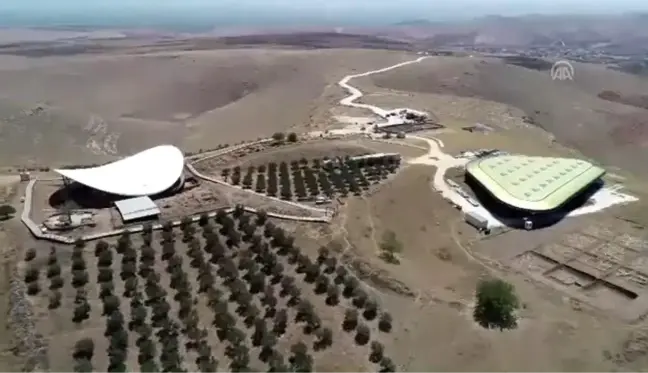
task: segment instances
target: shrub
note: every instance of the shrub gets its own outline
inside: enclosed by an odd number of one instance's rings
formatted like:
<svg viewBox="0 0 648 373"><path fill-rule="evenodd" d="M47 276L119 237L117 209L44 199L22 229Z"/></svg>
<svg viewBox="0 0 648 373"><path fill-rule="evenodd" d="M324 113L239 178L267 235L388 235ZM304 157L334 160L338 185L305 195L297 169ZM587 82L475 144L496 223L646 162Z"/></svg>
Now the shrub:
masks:
<svg viewBox="0 0 648 373"><path fill-rule="evenodd" d="M99 257L99 255L103 252L107 250L109 250L109 244L106 242L102 240L101 240L97 242L95 246L95 256Z"/></svg>
<svg viewBox="0 0 648 373"><path fill-rule="evenodd" d="M370 351L371 349L369 360L373 363L380 363L384 356L384 347L380 342L376 341L372 341L370 345Z"/></svg>
<svg viewBox="0 0 648 373"><path fill-rule="evenodd" d="M75 363L73 369L74 372L81 373L88 373L93 372L93 368L92 364L89 360L85 359L77 359Z"/></svg>
<svg viewBox="0 0 648 373"><path fill-rule="evenodd" d="M364 324L357 325L355 340L359 345L365 345L369 342L370 338L370 330L368 326Z"/></svg>
<svg viewBox="0 0 648 373"><path fill-rule="evenodd" d="M385 332L387 333L391 331L392 327L392 317L389 313L383 312L380 317L378 326L380 331Z"/></svg>
<svg viewBox="0 0 648 373"><path fill-rule="evenodd" d="M343 323L343 329L346 331L351 331L355 329L357 327L358 323L358 311L355 309L350 308L345 311L345 317Z"/></svg>
<svg viewBox="0 0 648 373"><path fill-rule="evenodd" d="M287 326L288 321L288 317L287 310L282 308L275 314L274 321L273 332L279 336L283 335L285 333Z"/></svg>
<svg viewBox="0 0 648 373"><path fill-rule="evenodd" d="M73 271L82 271L86 269L86 264L83 258L81 258L77 257L73 259L71 267Z"/></svg>
<svg viewBox="0 0 648 373"><path fill-rule="evenodd" d="M95 345L93 340L89 338L83 338L76 342L74 349L73 357L76 359L81 359L92 360L94 352Z"/></svg>
<svg viewBox="0 0 648 373"><path fill-rule="evenodd" d="M287 137L287 141L290 142L294 143L298 141L298 137L296 133L294 132L290 132Z"/></svg>
<svg viewBox="0 0 648 373"><path fill-rule="evenodd" d="M365 291L360 288L358 288L354 293L354 297L352 302L355 307L360 308L364 308L368 299L368 297Z"/></svg>
<svg viewBox="0 0 648 373"><path fill-rule="evenodd" d="M99 268L99 270L97 280L100 283L107 282L111 282L113 279L113 273L111 268Z"/></svg>
<svg viewBox="0 0 648 373"><path fill-rule="evenodd" d="M27 294L32 296L37 294L39 293L41 289L39 283L37 282L32 282L27 285Z"/></svg>
<svg viewBox="0 0 648 373"><path fill-rule="evenodd" d="M398 253L402 252L402 245L393 231L385 231L382 237L382 241L380 247L382 251L381 256L387 262L395 264L399 263L397 255Z"/></svg>
<svg viewBox="0 0 648 373"><path fill-rule="evenodd" d="M314 350L321 350L331 346L333 343L333 334L330 328L325 328L318 329L316 332L317 339L314 344Z"/></svg>
<svg viewBox="0 0 648 373"><path fill-rule="evenodd" d="M118 310L120 305L120 299L115 296L109 296L104 299L103 315L105 316L110 315L114 312Z"/></svg>
<svg viewBox="0 0 648 373"><path fill-rule="evenodd" d="M36 250L32 248L31 248L26 251L24 260L27 262L31 261L36 258Z"/></svg>
<svg viewBox="0 0 648 373"><path fill-rule="evenodd" d="M79 323L89 318L90 306L87 302L88 301L84 301L77 305L74 310L73 315L73 322L78 323Z"/></svg>
<svg viewBox="0 0 648 373"><path fill-rule="evenodd" d="M260 209L256 211L257 218L256 223L258 226L262 226L266 223L268 216L267 212L264 210Z"/></svg>
<svg viewBox="0 0 648 373"><path fill-rule="evenodd" d="M327 292L329 287L329 281L328 277L324 275L321 275L317 277L315 284L315 288L314 290L316 294L323 294Z"/></svg>
<svg viewBox="0 0 648 373"><path fill-rule="evenodd" d="M396 372L396 367L392 360L389 357L385 356L381 359L380 364L380 368L379 372L384 373L392 372Z"/></svg>
<svg viewBox="0 0 648 373"><path fill-rule="evenodd" d="M358 279L352 276L347 276L344 282L344 286L343 295L348 298L355 294L357 288L358 288L360 284Z"/></svg>
<svg viewBox="0 0 648 373"><path fill-rule="evenodd" d="M363 315L365 319L370 321L375 319L377 317L378 313L378 303L373 299L369 299L365 302Z"/></svg>
<svg viewBox="0 0 648 373"><path fill-rule="evenodd" d="M9 218L16 213L16 209L13 206L9 205L0 205L0 220L4 220Z"/></svg>
<svg viewBox="0 0 648 373"><path fill-rule="evenodd" d="M284 140L285 138L285 134L282 132L276 132L272 135L272 139L278 142L280 142Z"/></svg>
<svg viewBox="0 0 648 373"><path fill-rule="evenodd" d="M58 263L54 263L54 264L49 265L47 271L47 277L51 279L51 278L55 277L60 276L61 272L61 268L59 264Z"/></svg>
<svg viewBox="0 0 648 373"><path fill-rule="evenodd" d="M113 256L112 251L108 250L104 250L99 254L98 259L98 263L97 263L99 267L108 267L112 265Z"/></svg>
<svg viewBox="0 0 648 373"><path fill-rule="evenodd" d="M480 325L485 328L499 328L500 330L517 328L516 312L519 307L519 301L514 288L511 284L499 279L482 280L478 285L476 292L476 305L473 312L473 319Z"/></svg>
<svg viewBox="0 0 648 373"><path fill-rule="evenodd" d="M114 291L115 285L111 282L101 282L100 285L99 298L103 300L108 297L114 295Z"/></svg>
<svg viewBox="0 0 648 373"><path fill-rule="evenodd" d="M299 342L291 347L291 351L292 355L290 360L292 371L297 372L311 372L313 367L313 359L308 353L308 348L303 342Z"/></svg>
<svg viewBox="0 0 648 373"><path fill-rule="evenodd" d="M126 297L130 297L134 296L137 291L137 287L138 283L137 277L128 277L124 283L124 291L123 296Z"/></svg>
<svg viewBox="0 0 648 373"><path fill-rule="evenodd" d="M48 308L51 309L57 309L61 304L62 295L60 291L56 290L54 290L50 293L49 297L49 301Z"/></svg>
<svg viewBox="0 0 648 373"><path fill-rule="evenodd" d="M28 283L34 282L38 280L39 276L39 272L37 268L33 267L28 267L25 273L25 282Z"/></svg>
<svg viewBox="0 0 648 373"><path fill-rule="evenodd" d="M87 272L83 271L74 271L73 274L72 285L77 288L82 287L88 283L89 279Z"/></svg>
<svg viewBox="0 0 648 373"><path fill-rule="evenodd" d="M326 304L330 306L334 306L338 304L339 304L339 291L338 287L333 284L329 284L329 285L326 292L327 293L326 300Z"/></svg>
<svg viewBox="0 0 648 373"><path fill-rule="evenodd" d="M64 280L59 276L54 276L56 277L51 278L50 287L51 290L58 289L62 288L64 284Z"/></svg>

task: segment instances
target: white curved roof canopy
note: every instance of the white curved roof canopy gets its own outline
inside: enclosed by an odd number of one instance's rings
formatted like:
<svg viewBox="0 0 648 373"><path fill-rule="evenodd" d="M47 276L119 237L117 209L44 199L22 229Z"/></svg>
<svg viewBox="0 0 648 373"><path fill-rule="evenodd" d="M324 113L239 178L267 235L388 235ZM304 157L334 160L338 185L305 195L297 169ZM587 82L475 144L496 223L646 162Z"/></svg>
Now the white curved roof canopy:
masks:
<svg viewBox="0 0 648 373"><path fill-rule="evenodd" d="M63 176L92 188L108 193L125 196L148 196L158 194L172 187L182 175L184 164L184 155L177 147L170 145L161 145L143 151L126 158L98 167L82 169L55 169L54 171Z"/></svg>

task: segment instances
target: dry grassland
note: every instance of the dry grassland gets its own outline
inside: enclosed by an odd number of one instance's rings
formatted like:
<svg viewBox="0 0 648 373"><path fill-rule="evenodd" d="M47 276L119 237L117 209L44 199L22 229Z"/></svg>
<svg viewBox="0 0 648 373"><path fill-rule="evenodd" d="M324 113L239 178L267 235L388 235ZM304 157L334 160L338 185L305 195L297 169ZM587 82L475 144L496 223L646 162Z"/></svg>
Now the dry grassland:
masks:
<svg viewBox="0 0 648 373"><path fill-rule="evenodd" d="M117 155L124 155L162 143L177 144L188 150L214 147L219 144L239 142L293 128L305 128L330 121L328 107L344 95L335 83L345 75L355 71L365 71L407 60L410 56L398 52L351 50L318 50L310 51L267 49L226 50L141 54L84 55L68 57L23 58L21 64L8 62L15 56L0 56L8 61L0 71L0 84L5 88L0 96L0 121L3 133L0 154L5 165L34 163L38 164L77 163L82 158L85 163L98 162Z"/></svg>

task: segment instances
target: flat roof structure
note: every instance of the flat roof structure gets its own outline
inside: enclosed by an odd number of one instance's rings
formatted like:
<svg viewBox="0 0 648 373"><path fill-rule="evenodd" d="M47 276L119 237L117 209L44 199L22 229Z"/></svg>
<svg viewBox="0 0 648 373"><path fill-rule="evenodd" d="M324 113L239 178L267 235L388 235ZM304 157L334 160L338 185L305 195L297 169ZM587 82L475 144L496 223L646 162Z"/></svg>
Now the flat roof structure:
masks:
<svg viewBox="0 0 648 373"><path fill-rule="evenodd" d="M122 200L115 202L115 206L121 215L124 222L132 221L143 218L156 216L160 214L161 212L157 205L149 197L143 196L145 197L139 197Z"/></svg>
<svg viewBox="0 0 648 373"><path fill-rule="evenodd" d="M148 196L157 194L165 191L174 185L182 176L184 165L184 155L177 147L170 145L161 145L143 151L112 163L97 167L81 169L55 169L54 171L65 177L87 186L107 193L124 196Z"/></svg>
<svg viewBox="0 0 648 373"><path fill-rule="evenodd" d="M499 155L477 159L467 164L466 171L496 198L507 205L520 209L534 211L549 211L558 208L605 174L605 170L586 161L578 159L542 157L535 157L516 155Z"/></svg>

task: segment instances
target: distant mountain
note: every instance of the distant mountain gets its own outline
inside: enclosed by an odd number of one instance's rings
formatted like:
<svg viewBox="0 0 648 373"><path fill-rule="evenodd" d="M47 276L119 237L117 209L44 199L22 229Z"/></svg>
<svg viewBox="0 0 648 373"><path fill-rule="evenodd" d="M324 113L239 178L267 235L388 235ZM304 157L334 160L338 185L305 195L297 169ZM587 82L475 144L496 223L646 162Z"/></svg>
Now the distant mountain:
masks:
<svg viewBox="0 0 648 373"><path fill-rule="evenodd" d="M436 23L426 19L413 19L411 20L406 20L395 23L393 26L410 26L419 27L432 26Z"/></svg>
<svg viewBox="0 0 648 373"><path fill-rule="evenodd" d="M505 46L516 47L564 44L568 47L576 48L580 47L585 48L602 43L618 45L634 48L648 48L648 13L630 13L619 15L545 15L533 14L515 17L492 15L476 18L471 20L454 22L435 22L424 19L405 20L387 27L378 27L373 29L353 30L357 33L363 32L384 37L392 37L405 40L422 42L422 46L458 45Z"/></svg>

